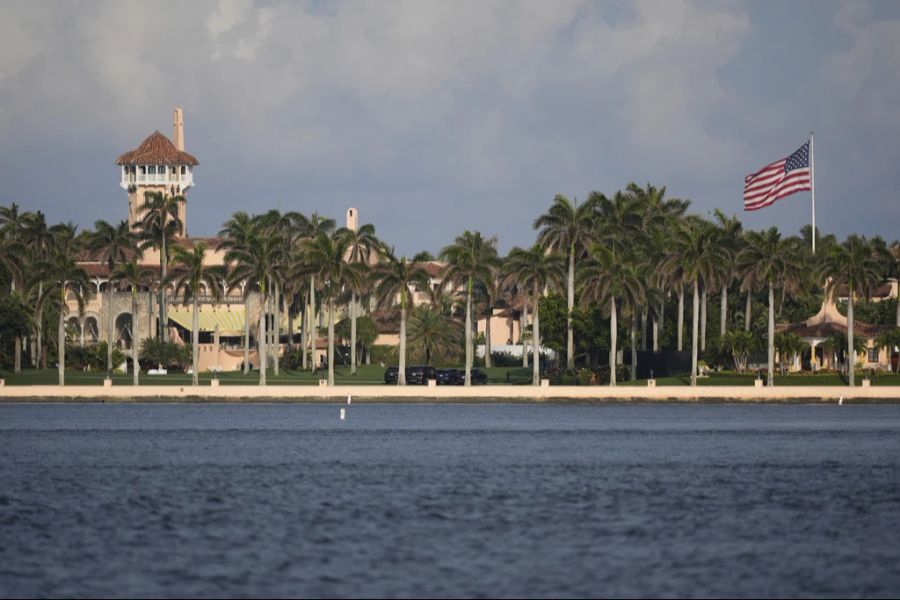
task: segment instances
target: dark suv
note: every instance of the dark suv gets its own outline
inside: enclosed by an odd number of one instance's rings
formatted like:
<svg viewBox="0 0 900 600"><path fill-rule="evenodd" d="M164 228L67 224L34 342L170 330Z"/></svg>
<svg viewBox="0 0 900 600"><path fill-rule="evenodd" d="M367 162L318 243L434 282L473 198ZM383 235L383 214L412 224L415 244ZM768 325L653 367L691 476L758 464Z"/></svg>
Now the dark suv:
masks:
<svg viewBox="0 0 900 600"><path fill-rule="evenodd" d="M486 373L479 369L472 369L470 375L472 385L483 385L487 384L487 377Z"/></svg>
<svg viewBox="0 0 900 600"><path fill-rule="evenodd" d="M388 367L385 371L384 376L384 380L385 384L398 384L399 367Z"/></svg>
<svg viewBox="0 0 900 600"><path fill-rule="evenodd" d="M429 379L435 379L436 371L432 366L414 366L406 369L406 383L413 385L426 385Z"/></svg>
<svg viewBox="0 0 900 600"><path fill-rule="evenodd" d="M464 381L464 375L459 369L437 369L435 374L438 385L461 385Z"/></svg>

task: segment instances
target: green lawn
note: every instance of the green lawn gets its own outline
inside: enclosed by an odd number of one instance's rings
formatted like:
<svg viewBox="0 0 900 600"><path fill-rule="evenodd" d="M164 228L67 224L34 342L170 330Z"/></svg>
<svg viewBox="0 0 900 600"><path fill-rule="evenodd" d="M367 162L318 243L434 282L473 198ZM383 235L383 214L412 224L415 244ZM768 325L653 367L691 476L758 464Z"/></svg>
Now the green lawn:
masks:
<svg viewBox="0 0 900 600"><path fill-rule="evenodd" d="M335 368L336 385L363 385L382 384L384 369L379 366L360 366L357 375L351 375L348 367ZM54 369L26 370L16 375L8 371L0 372L7 385L56 385L58 372ZM846 386L846 379L834 374L806 375L775 376L776 386ZM496 367L484 370L488 375L488 384L531 385L532 368L510 367ZM270 370L267 379L269 385L317 385L320 377L326 377L326 373L319 371L313 374L308 371L283 371L276 377ZM724 373L698 379L698 386L753 386L755 376ZM66 371L66 381L67 385L102 385L105 374L101 372ZM191 385L191 376L184 374L171 374L163 376L152 376L141 373L141 383L147 385ZM246 376L239 372L227 372L219 375L220 385L254 385L258 383L259 373L255 371ZM871 386L900 386L900 374L873 374ZM690 384L690 376L657 378L657 386L685 386ZM132 375L113 374L113 385L132 385ZM633 382L620 380L619 386L646 386L646 379ZM213 375L209 373L201 373L200 380L202 385L208 385ZM857 374L857 385L861 385L863 374Z"/></svg>
<svg viewBox="0 0 900 600"><path fill-rule="evenodd" d="M829 373L820 375L803 374L782 376L775 374L775 386L847 386L847 379L837 374ZM754 374L742 375L730 373L723 374L713 374L708 377L698 378L698 386L753 386L755 378ZM871 386L900 386L900 375L894 374L874 374L871 379ZM657 378L657 386L685 386L690 385L690 375ZM647 386L646 380L620 382L620 385L631 386ZM860 386L865 375L856 373L856 385Z"/></svg>
<svg viewBox="0 0 900 600"><path fill-rule="evenodd" d="M384 367L376 366L360 366L356 375L351 375L348 367L335 367L335 382L339 385L360 385L383 384ZM0 372L0 378L4 378L7 385L57 385L58 375L55 369L32 370L28 369L17 374L7 371ZM317 371L314 375L308 371L283 371L276 377L270 369L267 375L267 383L271 385L318 385L318 379L327 377L327 372ZM507 372L509 372L509 384L531 384L531 369L497 367L485 370L490 384L507 384ZM188 374L150 375L142 373L140 379L142 385L191 385L192 379ZM105 376L105 372L66 371L66 385L102 385ZM256 385L259 380L259 372L253 371L246 376L239 372L228 372L219 374L220 385ZM113 385L132 385L133 378L131 374L112 374ZM213 376L209 373L200 373L200 385L208 385Z"/></svg>

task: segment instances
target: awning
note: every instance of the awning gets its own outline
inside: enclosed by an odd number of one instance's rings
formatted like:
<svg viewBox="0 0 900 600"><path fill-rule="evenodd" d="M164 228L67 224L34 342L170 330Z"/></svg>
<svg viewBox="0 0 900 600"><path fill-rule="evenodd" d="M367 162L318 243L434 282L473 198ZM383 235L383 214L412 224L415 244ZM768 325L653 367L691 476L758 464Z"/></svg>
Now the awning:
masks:
<svg viewBox="0 0 900 600"><path fill-rule="evenodd" d="M213 333L218 326L220 336L227 337L238 337L243 335L244 329L244 319L245 311L243 306L231 306L230 309L218 309L214 310L208 307L201 307L199 311L199 331ZM176 308L170 306L167 317L189 331L192 330L192 307Z"/></svg>
<svg viewBox="0 0 900 600"><path fill-rule="evenodd" d="M213 309L208 306L201 306L199 310L199 331L213 333L218 324L220 337L238 337L243 336L244 328L244 318L245 310L242 305L231 305L227 308L219 308ZM192 310L190 306L184 307L180 306L176 307L170 305L168 311L168 318L190 332L192 328ZM282 314L280 329L282 333L286 333L288 323L286 315ZM258 325L255 321L250 323L251 331L255 332Z"/></svg>

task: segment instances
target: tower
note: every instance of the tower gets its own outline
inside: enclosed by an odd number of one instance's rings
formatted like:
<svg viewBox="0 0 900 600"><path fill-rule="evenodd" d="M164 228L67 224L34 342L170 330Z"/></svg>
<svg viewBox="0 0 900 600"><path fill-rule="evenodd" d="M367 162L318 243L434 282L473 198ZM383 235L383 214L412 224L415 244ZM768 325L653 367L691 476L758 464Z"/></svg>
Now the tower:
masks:
<svg viewBox="0 0 900 600"><path fill-rule="evenodd" d="M181 108L176 108L174 112L173 125L173 133L174 143L157 130L149 136L136 148L119 156L115 163L121 167L120 187L126 190L128 196L129 210L128 219L129 225L134 226L141 218L140 209L146 192L159 192L169 195L185 195L188 189L193 186L193 168L199 164L196 158L184 150L183 115ZM186 212L185 203L179 206L179 217L184 227L184 235L187 235Z"/></svg>
<svg viewBox="0 0 900 600"><path fill-rule="evenodd" d="M353 208L348 208L346 214L346 228L354 232L358 230L358 213L357 209Z"/></svg>

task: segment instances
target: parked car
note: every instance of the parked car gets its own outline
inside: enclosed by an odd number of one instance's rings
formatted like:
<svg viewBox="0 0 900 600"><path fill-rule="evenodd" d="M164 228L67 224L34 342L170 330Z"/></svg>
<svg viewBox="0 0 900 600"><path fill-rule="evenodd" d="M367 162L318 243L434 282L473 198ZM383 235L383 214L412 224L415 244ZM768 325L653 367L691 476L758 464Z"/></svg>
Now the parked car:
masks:
<svg viewBox="0 0 900 600"><path fill-rule="evenodd" d="M438 385L461 385L464 381L464 374L458 369L449 368L451 369L437 369L435 374Z"/></svg>
<svg viewBox="0 0 900 600"><path fill-rule="evenodd" d="M436 375L436 371L434 367L430 366L414 366L406 369L406 383L412 385L426 385L429 379L435 379Z"/></svg>
<svg viewBox="0 0 900 600"><path fill-rule="evenodd" d="M399 367L388 367L385 371L384 376L384 380L385 384L398 384Z"/></svg>

